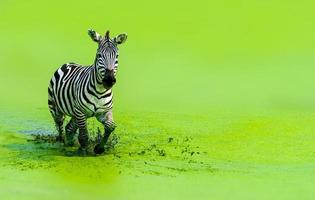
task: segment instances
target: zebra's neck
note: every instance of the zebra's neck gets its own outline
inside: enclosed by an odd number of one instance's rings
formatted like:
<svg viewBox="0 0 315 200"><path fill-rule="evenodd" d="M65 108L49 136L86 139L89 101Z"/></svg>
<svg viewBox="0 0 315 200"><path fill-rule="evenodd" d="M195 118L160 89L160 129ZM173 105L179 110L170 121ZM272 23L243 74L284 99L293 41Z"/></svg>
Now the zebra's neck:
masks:
<svg viewBox="0 0 315 200"><path fill-rule="evenodd" d="M90 75L90 86L91 86L99 93L105 93L107 90L104 86L102 82L102 79L99 72L98 73L97 67L94 63L91 67L92 69Z"/></svg>

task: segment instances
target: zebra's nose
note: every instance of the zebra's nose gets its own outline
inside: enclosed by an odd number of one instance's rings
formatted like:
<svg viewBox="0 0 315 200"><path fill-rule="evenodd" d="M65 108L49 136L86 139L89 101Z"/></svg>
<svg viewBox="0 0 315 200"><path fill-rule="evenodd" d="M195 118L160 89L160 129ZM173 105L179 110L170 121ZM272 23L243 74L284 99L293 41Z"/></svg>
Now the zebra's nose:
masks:
<svg viewBox="0 0 315 200"><path fill-rule="evenodd" d="M115 77L110 77L112 78L109 78L107 82L108 82L108 85L112 86L113 85L117 82L116 81Z"/></svg>
<svg viewBox="0 0 315 200"><path fill-rule="evenodd" d="M105 77L103 81L106 83L110 85L116 83L116 81L115 77L111 76L106 76L108 77Z"/></svg>
<svg viewBox="0 0 315 200"><path fill-rule="evenodd" d="M104 85L105 86L109 87L113 86L116 82L116 79L114 75L113 71L108 70L107 72L106 70L105 76L103 81Z"/></svg>
<svg viewBox="0 0 315 200"><path fill-rule="evenodd" d="M113 86L116 82L116 78L114 77L112 81Z"/></svg>

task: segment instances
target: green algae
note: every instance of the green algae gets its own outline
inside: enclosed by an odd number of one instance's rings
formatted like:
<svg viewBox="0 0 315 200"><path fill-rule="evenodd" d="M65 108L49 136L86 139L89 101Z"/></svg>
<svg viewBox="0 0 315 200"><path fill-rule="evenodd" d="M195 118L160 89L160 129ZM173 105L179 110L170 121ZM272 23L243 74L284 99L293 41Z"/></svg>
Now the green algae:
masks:
<svg viewBox="0 0 315 200"><path fill-rule="evenodd" d="M270 113L264 116L248 115L234 116L216 113L216 118L200 116L195 119L187 115L155 113L117 113L116 118L119 125L115 131L115 138L119 136L119 141L102 155L85 157L75 156L67 156L65 148L62 144L54 142L50 135L35 136L24 132L32 132L32 123L27 126L16 127L16 132L9 132L9 126L2 125L0 140L0 182L1 188L0 193L5 197L13 199L34 199L42 197L49 199L63 198L92 199L190 199L197 195L203 200L213 196L217 199L232 199L236 198L249 199L266 199L270 198L285 199L294 199L301 195L305 200L314 195L312 187L314 183L314 155L315 149L311 123L315 118L310 114L301 115L278 113ZM50 134L54 134L52 122L48 113L42 113L39 120L29 111L29 118L52 127ZM90 133L97 132L97 128L90 126ZM128 123L130 118L137 119L137 123ZM228 123L217 118L229 118ZM209 128L207 124L213 124L219 122ZM10 119L20 121L19 117ZM74 151L76 147L67 151ZM90 119L90 125L94 123ZM200 123L204 124L203 128Z"/></svg>

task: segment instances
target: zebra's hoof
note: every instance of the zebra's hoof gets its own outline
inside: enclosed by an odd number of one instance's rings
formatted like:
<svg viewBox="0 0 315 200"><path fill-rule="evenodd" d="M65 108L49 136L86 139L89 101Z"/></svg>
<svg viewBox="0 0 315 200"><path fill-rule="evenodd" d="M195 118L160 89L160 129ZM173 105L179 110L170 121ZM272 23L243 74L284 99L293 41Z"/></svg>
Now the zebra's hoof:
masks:
<svg viewBox="0 0 315 200"><path fill-rule="evenodd" d="M72 137L70 138L66 137L65 144L65 146L72 147L75 145L75 141Z"/></svg>
<svg viewBox="0 0 315 200"><path fill-rule="evenodd" d="M65 141L65 146L69 147L73 147L75 145L74 141L67 141L66 143Z"/></svg>
<svg viewBox="0 0 315 200"><path fill-rule="evenodd" d="M76 152L75 154L78 156L87 156L88 154L87 150L80 147Z"/></svg>
<svg viewBox="0 0 315 200"><path fill-rule="evenodd" d="M100 154L104 153L105 149L104 146L99 145L101 144L97 144L94 148L94 153L96 154Z"/></svg>
<svg viewBox="0 0 315 200"><path fill-rule="evenodd" d="M64 141L63 137L58 135L57 137L56 135L56 142L64 142Z"/></svg>

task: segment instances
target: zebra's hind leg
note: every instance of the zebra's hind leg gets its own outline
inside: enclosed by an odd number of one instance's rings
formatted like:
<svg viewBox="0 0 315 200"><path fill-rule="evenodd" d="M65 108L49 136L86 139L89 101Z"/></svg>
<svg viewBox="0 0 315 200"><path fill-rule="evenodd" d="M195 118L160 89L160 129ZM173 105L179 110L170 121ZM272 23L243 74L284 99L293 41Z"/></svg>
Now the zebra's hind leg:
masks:
<svg viewBox="0 0 315 200"><path fill-rule="evenodd" d="M65 118L64 114L60 111L58 109L52 101L48 101L50 112L54 120L56 128L58 132L58 134L55 141L64 142L63 132L63 128L64 118Z"/></svg>
<svg viewBox="0 0 315 200"><path fill-rule="evenodd" d="M61 113L60 112L55 115L53 115L53 116L55 122L56 128L58 132L58 134L56 138L56 141L60 142L64 142L63 127L64 120L65 116Z"/></svg>
<svg viewBox="0 0 315 200"><path fill-rule="evenodd" d="M80 155L84 156L88 154L88 144L89 140L88 136L87 123L86 118L83 113L82 115L80 112L80 114L76 114L76 119L77 125L79 129L79 134L78 138L80 145L80 147L77 152Z"/></svg>
<svg viewBox="0 0 315 200"><path fill-rule="evenodd" d="M68 146L73 146L74 144L74 137L78 128L75 118L72 117L70 121L68 123L65 128L66 133L65 138L65 144Z"/></svg>

